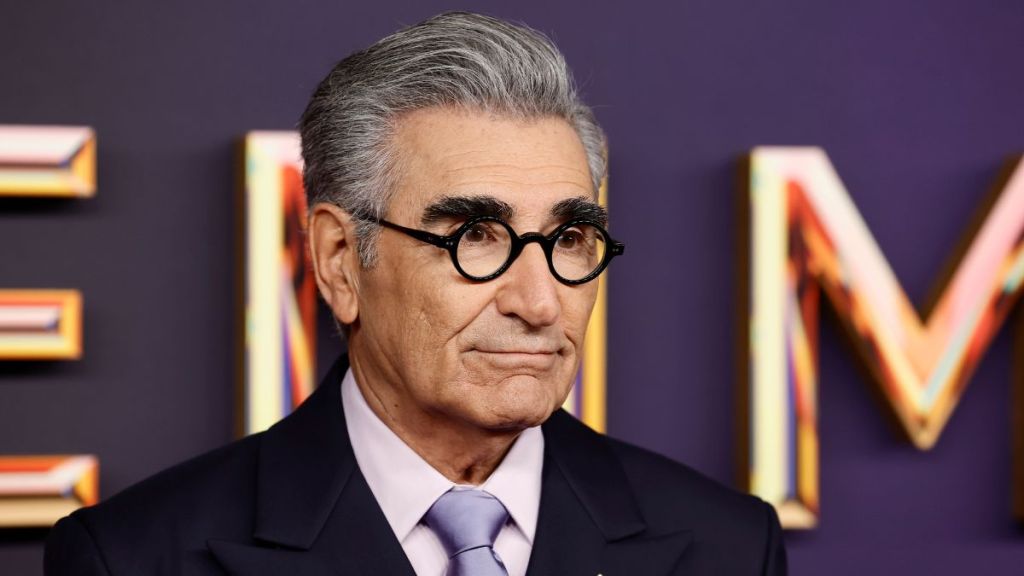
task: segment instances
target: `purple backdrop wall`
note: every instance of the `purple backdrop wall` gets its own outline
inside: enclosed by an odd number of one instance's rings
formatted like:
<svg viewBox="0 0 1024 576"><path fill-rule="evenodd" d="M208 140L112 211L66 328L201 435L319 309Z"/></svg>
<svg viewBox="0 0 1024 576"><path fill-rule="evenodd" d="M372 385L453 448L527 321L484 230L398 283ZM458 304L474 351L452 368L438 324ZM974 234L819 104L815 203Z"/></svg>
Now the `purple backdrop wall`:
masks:
<svg viewBox="0 0 1024 576"><path fill-rule="evenodd" d="M168 3L9 2L0 13L0 123L91 124L99 133L99 194L93 201L0 201L0 287L79 287L85 295L85 359L72 363L0 363L0 453L95 452L102 458L102 491L106 496L162 468L231 439L234 335L233 144L248 129L291 129L314 85L335 60L397 28L444 9L469 8L527 22L555 36L610 136L613 230L630 248L610 273L609 432L679 459L725 482L734 481L735 161L746 149L759 144L821 145L827 151L912 299L920 303L1007 155L1024 151L1024 3L1017 1L744 2L733 0L602 4L522 0L515 5L383 0L375 2L210 2L181 7ZM788 535L792 574L1018 574L1024 565L1024 532L1010 517L1010 394L1012 337L999 335L935 450L919 454L889 429L837 332L835 320L826 318L822 335L822 525L816 532ZM0 573L41 574L42 532L0 532Z"/></svg>

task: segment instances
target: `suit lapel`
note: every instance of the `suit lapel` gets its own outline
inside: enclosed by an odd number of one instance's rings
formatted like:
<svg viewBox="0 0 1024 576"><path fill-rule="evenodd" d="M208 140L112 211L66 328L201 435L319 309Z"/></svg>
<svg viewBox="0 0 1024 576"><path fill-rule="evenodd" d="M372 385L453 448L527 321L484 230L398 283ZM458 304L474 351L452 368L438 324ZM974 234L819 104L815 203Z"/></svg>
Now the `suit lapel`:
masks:
<svg viewBox="0 0 1024 576"><path fill-rule="evenodd" d="M605 439L560 410L544 424L545 450L541 503L537 532L527 574L531 576L554 574L569 576L584 576L629 574L661 576L669 574L685 552L692 534L681 528L655 534L646 524L625 473Z"/></svg>
<svg viewBox="0 0 1024 576"><path fill-rule="evenodd" d="M412 566L372 493L362 474L356 470L345 487L338 501L335 513L331 515L322 532L311 550L315 555L329 558L332 566L358 567L358 573L367 576L384 575L415 576Z"/></svg>
<svg viewBox="0 0 1024 576"><path fill-rule="evenodd" d="M606 576L621 575L642 575L663 576L679 573L672 570L678 564L691 543L692 534L688 529L675 532L659 536L627 538L616 542L610 542L605 549L601 561L599 573Z"/></svg>
<svg viewBox="0 0 1024 576"><path fill-rule="evenodd" d="M560 469L552 460L547 434L545 434L545 456L542 480L541 502L537 528L528 566L527 576L563 575L568 576L583 575L593 576L599 573L600 559L606 544L606 540L577 498Z"/></svg>
<svg viewBox="0 0 1024 576"><path fill-rule="evenodd" d="M220 540L209 540L208 547L229 576L268 576L286 574L293 576L345 576L356 572L335 571L320 559L302 551L258 547Z"/></svg>
<svg viewBox="0 0 1024 576"><path fill-rule="evenodd" d="M207 546L231 576L265 576L285 574L289 576L373 576L379 574L414 576L412 568L356 464L348 435L340 397L340 382L349 365L344 355L333 367L315 392L293 413L272 427L262 436L258 463L256 517L252 543L234 543L211 540Z"/></svg>

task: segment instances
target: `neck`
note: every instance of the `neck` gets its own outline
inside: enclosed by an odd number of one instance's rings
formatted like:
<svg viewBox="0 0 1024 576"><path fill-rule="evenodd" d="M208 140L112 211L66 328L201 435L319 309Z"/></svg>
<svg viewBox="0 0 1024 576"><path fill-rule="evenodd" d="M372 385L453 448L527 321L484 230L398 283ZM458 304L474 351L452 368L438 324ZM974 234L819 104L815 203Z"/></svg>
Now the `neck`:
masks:
<svg viewBox="0 0 1024 576"><path fill-rule="evenodd" d="M466 423L454 422L441 415L419 410L413 403L401 400L394 387L387 385L385 380L364 365L353 355L350 359L357 386L372 412L407 445L436 470L453 483L469 485L480 485L489 477L501 462L522 431L518 429L506 430L484 430Z"/></svg>

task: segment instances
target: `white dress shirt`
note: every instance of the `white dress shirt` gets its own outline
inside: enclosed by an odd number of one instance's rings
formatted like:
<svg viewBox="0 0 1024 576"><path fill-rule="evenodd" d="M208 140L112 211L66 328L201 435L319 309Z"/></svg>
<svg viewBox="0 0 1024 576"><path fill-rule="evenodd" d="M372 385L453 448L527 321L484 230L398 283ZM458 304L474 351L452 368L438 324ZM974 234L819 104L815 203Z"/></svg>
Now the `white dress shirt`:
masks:
<svg viewBox="0 0 1024 576"><path fill-rule="evenodd" d="M448 560L442 545L432 530L420 520L440 495L457 486L432 467L399 438L369 407L349 368L341 384L342 401L348 432L357 463L394 533L418 576L443 576ZM543 434L538 426L523 431L490 477L481 486L458 486L463 489L481 489L496 497L509 512L509 519L498 535L494 547L497 554L503 561L510 576L525 576L535 534L540 500L544 445Z"/></svg>

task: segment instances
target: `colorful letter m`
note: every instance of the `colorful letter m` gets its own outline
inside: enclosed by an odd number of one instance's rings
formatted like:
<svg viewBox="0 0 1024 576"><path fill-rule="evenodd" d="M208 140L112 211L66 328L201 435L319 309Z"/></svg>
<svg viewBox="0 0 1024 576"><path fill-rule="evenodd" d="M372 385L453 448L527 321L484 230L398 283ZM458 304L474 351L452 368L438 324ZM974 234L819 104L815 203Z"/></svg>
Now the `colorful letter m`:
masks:
<svg viewBox="0 0 1024 576"><path fill-rule="evenodd" d="M776 506L785 527L813 528L819 516L819 470L817 332L819 293L825 292L891 411L912 443L923 451L934 445L956 406L976 366L1020 294L1024 275L1024 169L1019 158L1012 164L964 242L933 300L920 315L905 293L823 150L816 148L756 148L749 157L747 180L746 264L745 356L741 397L746 488Z"/></svg>

